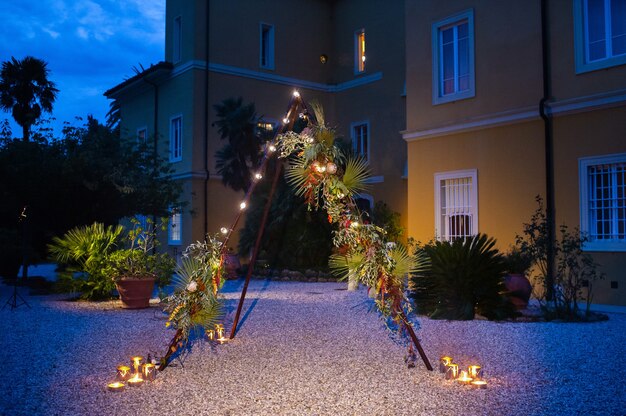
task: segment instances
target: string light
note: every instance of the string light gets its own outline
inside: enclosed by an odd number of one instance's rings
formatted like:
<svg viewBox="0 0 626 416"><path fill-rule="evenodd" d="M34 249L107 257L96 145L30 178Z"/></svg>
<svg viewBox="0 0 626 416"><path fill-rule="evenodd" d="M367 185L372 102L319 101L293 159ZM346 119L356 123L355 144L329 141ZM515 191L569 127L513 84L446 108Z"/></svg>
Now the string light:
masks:
<svg viewBox="0 0 626 416"><path fill-rule="evenodd" d="M356 228L360 225L359 222L355 221L356 222L352 222L350 225L351 228Z"/></svg>
<svg viewBox="0 0 626 416"><path fill-rule="evenodd" d="M284 118L283 119L283 124L285 124L285 125L289 123L289 119L286 117Z"/></svg>
<svg viewBox="0 0 626 416"><path fill-rule="evenodd" d="M227 234L229 230L227 229L229 228L223 227L222 226L220 230L222 234Z"/></svg>
<svg viewBox="0 0 626 416"><path fill-rule="evenodd" d="M255 179L258 180L262 179L263 177L261 173L256 173L254 176Z"/></svg>
<svg viewBox="0 0 626 416"><path fill-rule="evenodd" d="M240 205L240 209L243 210L247 207L247 205L245 201L243 202L241 202Z"/></svg>
<svg viewBox="0 0 626 416"><path fill-rule="evenodd" d="M300 97L300 93L296 90L294 90L293 95L294 97L298 98Z"/></svg>
<svg viewBox="0 0 626 416"><path fill-rule="evenodd" d="M268 149L270 152L274 152L276 151L276 147L272 144L268 147Z"/></svg>

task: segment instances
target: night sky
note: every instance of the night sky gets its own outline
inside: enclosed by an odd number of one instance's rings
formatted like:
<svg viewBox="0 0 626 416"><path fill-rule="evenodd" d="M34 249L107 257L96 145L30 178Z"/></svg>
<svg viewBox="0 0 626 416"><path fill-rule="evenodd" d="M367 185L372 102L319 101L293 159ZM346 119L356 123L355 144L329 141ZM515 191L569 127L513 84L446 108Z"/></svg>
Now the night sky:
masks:
<svg viewBox="0 0 626 416"><path fill-rule="evenodd" d="M63 120L76 125L75 116L86 118L89 113L104 123L110 102L103 96L103 92L133 75L133 67L148 66L164 59L164 40L165 0L0 0L0 61L7 61L13 56L20 59L30 55L48 62L50 72L49 79L56 83L59 92L52 116L56 118L55 132L58 136ZM21 128L14 123L10 113L0 112L0 120L7 118L11 122L14 137L21 137Z"/></svg>

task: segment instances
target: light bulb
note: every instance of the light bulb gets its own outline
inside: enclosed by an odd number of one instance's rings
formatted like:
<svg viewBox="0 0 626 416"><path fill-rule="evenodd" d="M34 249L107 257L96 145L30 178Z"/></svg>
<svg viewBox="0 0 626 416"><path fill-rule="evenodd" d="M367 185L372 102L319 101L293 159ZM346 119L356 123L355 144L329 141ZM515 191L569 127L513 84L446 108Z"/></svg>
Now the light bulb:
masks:
<svg viewBox="0 0 626 416"><path fill-rule="evenodd" d="M263 177L261 173L256 173L254 176L255 179L258 180L262 179L262 177Z"/></svg>
<svg viewBox="0 0 626 416"><path fill-rule="evenodd" d="M293 96L297 98L300 97L300 93L296 90L294 90L293 95Z"/></svg>
<svg viewBox="0 0 626 416"><path fill-rule="evenodd" d="M273 144L269 146L268 149L271 152L275 152L276 150L276 148Z"/></svg>
<svg viewBox="0 0 626 416"><path fill-rule="evenodd" d="M283 119L283 124L287 124L289 123L289 119L286 117L284 118Z"/></svg>
<svg viewBox="0 0 626 416"><path fill-rule="evenodd" d="M240 209L243 210L247 207L247 205L245 201L243 202L241 202L240 205Z"/></svg>
<svg viewBox="0 0 626 416"><path fill-rule="evenodd" d="M228 233L228 229L225 227L221 227L220 231L221 231L222 234L226 234Z"/></svg>
<svg viewBox="0 0 626 416"><path fill-rule="evenodd" d="M350 225L351 228L356 228L360 225L356 220L354 223L353 221Z"/></svg>
<svg viewBox="0 0 626 416"><path fill-rule="evenodd" d="M365 62L366 61L366 57L364 54L362 57L362 62Z"/></svg>

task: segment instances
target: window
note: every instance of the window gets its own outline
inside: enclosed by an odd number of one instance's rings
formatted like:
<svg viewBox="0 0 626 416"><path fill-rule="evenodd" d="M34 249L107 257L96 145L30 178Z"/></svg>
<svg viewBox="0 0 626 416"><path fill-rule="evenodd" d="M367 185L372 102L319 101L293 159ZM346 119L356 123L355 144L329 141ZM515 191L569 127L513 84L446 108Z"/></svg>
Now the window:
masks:
<svg viewBox="0 0 626 416"><path fill-rule="evenodd" d="M173 245L180 245L182 241L182 214L180 208L173 208L168 226L168 244Z"/></svg>
<svg viewBox="0 0 626 416"><path fill-rule="evenodd" d="M174 18L173 31L173 52L172 57L173 63L177 63L181 61L182 57L182 17L178 16Z"/></svg>
<svg viewBox="0 0 626 416"><path fill-rule="evenodd" d="M465 170L451 172L439 173L435 174L435 230L437 238L441 240L450 241L459 238L466 238L477 234L478 230L477 187L477 170Z"/></svg>
<svg viewBox="0 0 626 416"><path fill-rule="evenodd" d="M469 10L433 24L432 29L433 79L433 104L439 104L474 97L475 93L474 66L474 34L473 11Z"/></svg>
<svg viewBox="0 0 626 416"><path fill-rule="evenodd" d="M260 67L266 69L274 69L274 26L269 24L261 23L260 26Z"/></svg>
<svg viewBox="0 0 626 416"><path fill-rule="evenodd" d="M609 67L626 63L626 0L574 0L576 69L578 73Z"/></svg>
<svg viewBox="0 0 626 416"><path fill-rule="evenodd" d="M583 158L579 161L581 231L589 236L589 241L585 245L585 250L596 251L626 251L626 153L607 156Z"/></svg>
<svg viewBox="0 0 626 416"><path fill-rule="evenodd" d="M181 115L170 118L170 162L176 162L182 160L182 117Z"/></svg>
<svg viewBox="0 0 626 416"><path fill-rule="evenodd" d="M142 128L137 129L137 142L141 144L145 144L147 140L147 129L146 127L142 127Z"/></svg>
<svg viewBox="0 0 626 416"><path fill-rule="evenodd" d="M353 151L358 155L362 156L365 160L369 161L369 141L369 121L351 123L351 131L352 137Z"/></svg>
<svg viewBox="0 0 626 416"><path fill-rule="evenodd" d="M366 55L365 54L365 33L364 29L360 29L355 32L355 74L357 74L365 72Z"/></svg>

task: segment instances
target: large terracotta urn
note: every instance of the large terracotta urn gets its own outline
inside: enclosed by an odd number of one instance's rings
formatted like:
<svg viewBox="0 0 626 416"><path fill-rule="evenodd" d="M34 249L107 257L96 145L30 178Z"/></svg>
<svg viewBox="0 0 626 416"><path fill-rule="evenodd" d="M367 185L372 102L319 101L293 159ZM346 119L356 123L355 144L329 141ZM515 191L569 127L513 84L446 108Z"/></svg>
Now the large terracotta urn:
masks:
<svg viewBox="0 0 626 416"><path fill-rule="evenodd" d="M519 310L524 309L527 307L532 291L532 286L529 280L522 274L510 274L505 277L504 283L506 288L509 293L509 297L514 306Z"/></svg>
<svg viewBox="0 0 626 416"><path fill-rule="evenodd" d="M155 278L138 279L121 279L116 282L116 286L119 293L123 308L130 309L140 309L149 307L149 301L153 292L155 283Z"/></svg>

